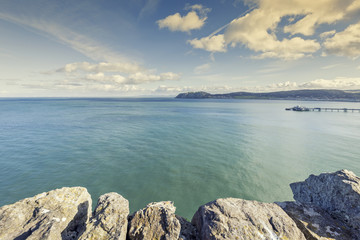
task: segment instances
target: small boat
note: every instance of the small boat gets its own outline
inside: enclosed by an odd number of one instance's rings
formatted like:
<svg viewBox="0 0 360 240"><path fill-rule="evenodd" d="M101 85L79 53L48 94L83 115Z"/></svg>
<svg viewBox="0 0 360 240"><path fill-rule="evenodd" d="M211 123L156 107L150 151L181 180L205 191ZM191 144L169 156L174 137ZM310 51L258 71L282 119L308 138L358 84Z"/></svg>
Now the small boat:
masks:
<svg viewBox="0 0 360 240"><path fill-rule="evenodd" d="M291 108L287 108L284 110L291 111L289 110L296 111L301 111L299 112L306 111L310 111L310 109L306 107L301 106L297 105L299 106L295 106Z"/></svg>

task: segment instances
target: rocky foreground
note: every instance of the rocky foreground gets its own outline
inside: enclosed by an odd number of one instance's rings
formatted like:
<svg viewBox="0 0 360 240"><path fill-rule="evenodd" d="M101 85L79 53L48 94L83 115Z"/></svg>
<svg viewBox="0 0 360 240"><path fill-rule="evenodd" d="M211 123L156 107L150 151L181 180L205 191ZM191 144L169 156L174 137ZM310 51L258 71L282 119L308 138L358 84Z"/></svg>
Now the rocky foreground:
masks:
<svg viewBox="0 0 360 240"><path fill-rule="evenodd" d="M100 239L128 239L132 240L143 239L160 240L181 239L185 240L192 239L286 239L290 240L303 239L360 239L360 178L350 171L342 170L334 173L324 173L317 176L312 175L303 182L292 183L290 186L294 195L295 202L268 203L232 198L218 199L201 206L194 215L191 222L175 214L175 207L171 201L151 203L141 210L129 215L129 201L116 193L108 193L101 196L94 211L91 212L91 197L85 188L79 187L63 188L40 194L0 208L0 240L49 239Z"/></svg>

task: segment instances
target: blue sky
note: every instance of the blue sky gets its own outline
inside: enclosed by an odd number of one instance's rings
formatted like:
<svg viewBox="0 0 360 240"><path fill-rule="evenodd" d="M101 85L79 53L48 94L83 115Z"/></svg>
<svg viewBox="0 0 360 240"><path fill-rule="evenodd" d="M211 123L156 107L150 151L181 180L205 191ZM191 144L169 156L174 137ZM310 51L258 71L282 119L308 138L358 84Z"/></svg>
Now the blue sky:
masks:
<svg viewBox="0 0 360 240"><path fill-rule="evenodd" d="M134 0L130 1L98 0L57 1L53 0L1 0L0 5L0 97L80 97L84 96L105 97L150 96L174 96L180 92L195 91L207 91L213 93L221 93L239 91L276 91L308 88L360 89L360 0L222 0L194 1Z"/></svg>

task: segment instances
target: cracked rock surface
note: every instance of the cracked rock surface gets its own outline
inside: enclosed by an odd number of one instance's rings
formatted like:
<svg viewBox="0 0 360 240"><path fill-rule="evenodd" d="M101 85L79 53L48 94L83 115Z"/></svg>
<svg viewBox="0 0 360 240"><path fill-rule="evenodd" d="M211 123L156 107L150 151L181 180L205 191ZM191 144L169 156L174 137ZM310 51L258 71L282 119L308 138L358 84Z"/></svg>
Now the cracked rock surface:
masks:
<svg viewBox="0 0 360 240"><path fill-rule="evenodd" d="M342 170L332 173L323 173L317 176L311 174L305 181L289 184L292 190L296 201L305 204L312 204L321 208L330 213L334 217L340 220L356 230L360 232L360 178L356 176L353 172L346 170Z"/></svg>
<svg viewBox="0 0 360 240"><path fill-rule="evenodd" d="M91 199L90 195L85 188L79 187L75 187L69 188L65 187L60 189L53 190L49 192L39 194L33 197L24 199L13 204L4 206L0 208L0 239L4 240L13 239L21 240L26 239L30 240L49 239L60 239L65 240L76 239L85 230L85 226L91 213Z"/></svg>
<svg viewBox="0 0 360 240"><path fill-rule="evenodd" d="M195 214L192 220L192 224L196 226L198 232L201 240L239 239L290 239L305 240L303 233L298 229L294 221L277 205L273 203L263 203L255 201L249 201L241 199L231 198L226 198L224 199L218 199L202 206L198 210Z"/></svg>
<svg viewBox="0 0 360 240"><path fill-rule="evenodd" d="M87 225L86 230L79 239L82 240L89 240L93 239L100 240L125 240L126 238L127 228L128 222L127 218L129 214L129 202L119 194L114 192L105 194L99 197L98 202L92 217L90 221Z"/></svg>
<svg viewBox="0 0 360 240"><path fill-rule="evenodd" d="M333 218L328 212L314 205L310 204L303 204L296 202L281 202L283 203L278 203L284 210L296 223L298 227L305 235L306 239L311 240L319 240L332 239L341 240L356 239L356 238L351 228L337 219Z"/></svg>
<svg viewBox="0 0 360 240"><path fill-rule="evenodd" d="M175 211L176 209L172 202L168 201L164 201L162 202L157 202L148 204L145 208L138 211L131 216L129 221L129 225L128 236L130 240L153 240L158 239L164 240L191 239L195 239L195 230L193 226L184 219L175 215Z"/></svg>

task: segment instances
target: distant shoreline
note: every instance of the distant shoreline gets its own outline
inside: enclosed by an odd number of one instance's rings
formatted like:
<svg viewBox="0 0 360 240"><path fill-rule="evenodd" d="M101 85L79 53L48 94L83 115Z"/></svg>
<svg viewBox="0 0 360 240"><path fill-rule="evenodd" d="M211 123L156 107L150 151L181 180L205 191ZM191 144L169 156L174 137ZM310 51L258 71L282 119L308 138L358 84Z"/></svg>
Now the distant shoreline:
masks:
<svg viewBox="0 0 360 240"><path fill-rule="evenodd" d="M360 91L329 90L295 90L291 91L267 92L263 93L243 92L237 92L221 94L212 94L205 92L195 92L181 93L176 96L176 98L183 99L248 99L271 100L290 100L307 101L327 101L350 102L360 102Z"/></svg>

